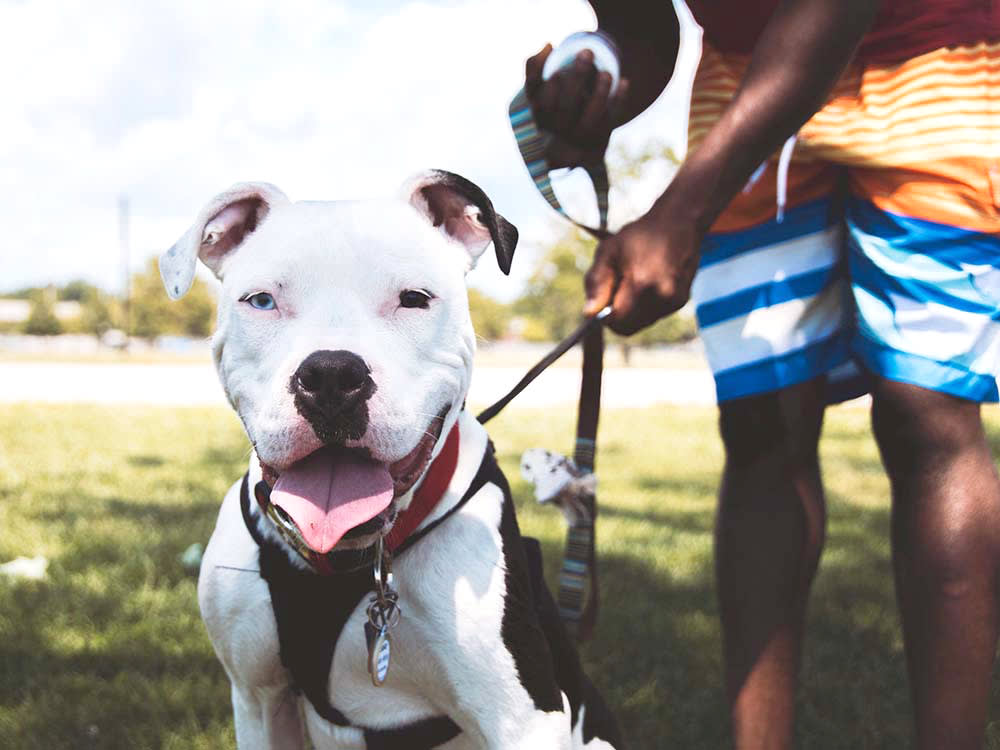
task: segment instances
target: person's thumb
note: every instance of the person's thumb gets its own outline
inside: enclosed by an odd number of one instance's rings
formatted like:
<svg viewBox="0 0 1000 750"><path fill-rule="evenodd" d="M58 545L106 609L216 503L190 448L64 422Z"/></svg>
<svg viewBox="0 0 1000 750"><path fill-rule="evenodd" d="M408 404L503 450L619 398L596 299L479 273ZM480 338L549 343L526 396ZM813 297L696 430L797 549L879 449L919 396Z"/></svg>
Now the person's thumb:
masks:
<svg viewBox="0 0 1000 750"><path fill-rule="evenodd" d="M584 308L584 315L591 316L596 314L611 303L618 280L618 273L616 255L610 244L606 241L599 244L595 252L594 260L585 277L585 289L587 298Z"/></svg>
<svg viewBox="0 0 1000 750"><path fill-rule="evenodd" d="M540 51L526 60L525 69L525 74L526 82L529 88L534 88L541 83L542 77L542 71L546 60L553 49L551 44L547 43Z"/></svg>

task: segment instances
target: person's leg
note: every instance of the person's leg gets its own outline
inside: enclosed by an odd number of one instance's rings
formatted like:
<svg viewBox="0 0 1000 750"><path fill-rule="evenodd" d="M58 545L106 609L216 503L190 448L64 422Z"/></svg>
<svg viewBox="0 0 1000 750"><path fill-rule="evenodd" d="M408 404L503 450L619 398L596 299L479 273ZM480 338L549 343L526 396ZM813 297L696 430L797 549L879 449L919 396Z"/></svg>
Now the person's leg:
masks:
<svg viewBox="0 0 1000 750"><path fill-rule="evenodd" d="M893 558L915 714L918 748L927 750L981 748L987 715L992 668L998 633L998 569L1000 562L1000 484L983 430L978 403L903 383L880 379L874 390L873 427L892 486L893 510L892 522Z"/></svg>
<svg viewBox="0 0 1000 750"><path fill-rule="evenodd" d="M825 512L817 452L824 405L824 382L820 378L773 393L726 402L720 406L720 425L726 453L716 530L716 573L723 631L726 679L735 748L791 748L795 698L807 597L823 543Z"/></svg>
<svg viewBox="0 0 1000 750"><path fill-rule="evenodd" d="M1000 90L974 73L1000 63L1000 53L987 45L937 50L909 61L865 73L876 94L867 98L864 83L858 101L862 104L887 97L901 104L857 113L867 124L845 132L878 132L879 139L854 139L849 149L855 164L868 158L870 165L850 169L852 199L847 204L850 274L857 310L858 332L851 348L879 378L874 390L873 425L893 490L893 557L919 748L980 748L983 738L998 629L997 567L1000 562L1000 486L980 420L980 402L998 400L1000 326L1000 198L994 160L978 145L993 138L989 123L977 114L1000 98ZM967 123L968 135L941 148L940 134L953 122ZM933 105L913 116L914 96ZM831 120L830 135L845 134L841 125Z"/></svg>
<svg viewBox="0 0 1000 750"><path fill-rule="evenodd" d="M755 184L735 198L707 237L692 293L701 336L715 379L720 405L720 428L726 452L716 527L716 572L732 733L738 750L764 750L790 747L806 599L822 546L824 514L817 450L826 393L826 374L848 361L848 338L843 325L843 267L841 263L841 209L833 197L839 171L819 163L793 164L788 177L792 204L781 223L775 217L776 168L769 164Z"/></svg>

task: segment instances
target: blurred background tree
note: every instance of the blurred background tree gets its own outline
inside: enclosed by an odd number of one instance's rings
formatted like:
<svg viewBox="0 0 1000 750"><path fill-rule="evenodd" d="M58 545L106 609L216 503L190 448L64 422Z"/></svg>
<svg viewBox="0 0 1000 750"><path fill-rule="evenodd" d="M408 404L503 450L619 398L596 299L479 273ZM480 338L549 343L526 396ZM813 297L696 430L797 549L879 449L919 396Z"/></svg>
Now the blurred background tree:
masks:
<svg viewBox="0 0 1000 750"><path fill-rule="evenodd" d="M119 300L92 284L83 280L73 280L56 291L59 302L77 302L80 306L80 317L65 322L67 332L82 333L90 333L101 336L109 330L116 327L121 315L121 305Z"/></svg>
<svg viewBox="0 0 1000 750"><path fill-rule="evenodd" d="M211 335L215 315L216 297L206 283L196 277L191 288L185 296L177 301L170 300L164 290L155 259L150 259L143 271L132 276L130 310L130 335L150 339L163 335L183 335L198 338L205 338Z"/></svg>
<svg viewBox="0 0 1000 750"><path fill-rule="evenodd" d="M6 323L0 330L35 335L57 335L63 333L81 333L102 336L110 330L126 328L124 303L121 298L82 280L73 280L62 286L24 288L2 295L5 299L30 304L29 312L21 323ZM189 293L178 302L171 301L164 292L155 259L151 259L143 270L132 275L128 335L152 340L161 335L173 335L206 338L212 334L216 302L214 293L208 284L196 278Z"/></svg>
<svg viewBox="0 0 1000 750"><path fill-rule="evenodd" d="M23 330L26 334L47 336L56 335L63 333L63 326L55 313L55 294L48 290L41 290L31 298L31 307L29 315L23 326Z"/></svg>
<svg viewBox="0 0 1000 750"><path fill-rule="evenodd" d="M541 254L529 279L524 292L513 304L514 313L538 325L525 325L522 336L530 340L556 341L564 338L578 325L585 300L582 279L588 267L594 244L592 240L580 230L571 228L549 248Z"/></svg>
<svg viewBox="0 0 1000 750"><path fill-rule="evenodd" d="M477 336L480 340L493 341L504 338L510 331L510 326L513 315L511 306L503 303L476 289L469 288L469 301L470 313Z"/></svg>

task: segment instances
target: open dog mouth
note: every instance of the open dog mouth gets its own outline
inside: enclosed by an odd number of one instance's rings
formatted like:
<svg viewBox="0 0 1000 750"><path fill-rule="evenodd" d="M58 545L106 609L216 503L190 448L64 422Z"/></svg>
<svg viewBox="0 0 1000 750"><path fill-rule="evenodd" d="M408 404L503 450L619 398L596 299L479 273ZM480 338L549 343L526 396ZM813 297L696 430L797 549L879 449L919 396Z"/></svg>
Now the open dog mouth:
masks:
<svg viewBox="0 0 1000 750"><path fill-rule="evenodd" d="M380 531L395 519L394 500L409 491L427 468L434 447L438 441L448 407L433 418L416 446L404 457L390 464L373 460L366 451L326 445L280 472L260 461L264 481L271 487L270 502L282 522L295 527L303 543L315 553L326 555L343 539L357 538Z"/></svg>

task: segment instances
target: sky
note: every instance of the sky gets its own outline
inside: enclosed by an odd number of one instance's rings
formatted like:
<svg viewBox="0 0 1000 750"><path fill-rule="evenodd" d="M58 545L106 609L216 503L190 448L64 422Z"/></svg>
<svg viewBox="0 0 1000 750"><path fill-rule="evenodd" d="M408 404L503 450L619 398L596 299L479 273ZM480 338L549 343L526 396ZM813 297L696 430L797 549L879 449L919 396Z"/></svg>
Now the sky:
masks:
<svg viewBox="0 0 1000 750"><path fill-rule="evenodd" d="M209 198L236 181L259 180L275 183L293 199L350 199L391 195L409 175L434 166L460 173L483 187L500 212L520 228L522 239L509 280L484 261L471 282L495 296L509 299L518 293L540 248L565 226L536 193L517 152L506 116L507 102L523 82L524 59L548 41L556 43L573 31L596 27L590 7L582 0L445 0L418 2L379 0L171 0L0 0L0 89L3 93L0 144L0 291L83 278L115 292L124 278L118 214L120 200L128 199L130 268L140 269L149 257L174 244ZM682 80L663 95L670 116L658 124L656 137L678 148L683 140L686 107ZM687 79L697 54L697 39L688 26L677 79ZM664 176L651 173L646 191L662 191ZM638 124L625 140L640 144L647 135Z"/></svg>

